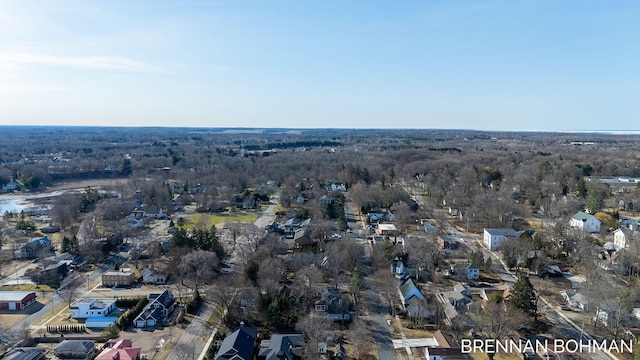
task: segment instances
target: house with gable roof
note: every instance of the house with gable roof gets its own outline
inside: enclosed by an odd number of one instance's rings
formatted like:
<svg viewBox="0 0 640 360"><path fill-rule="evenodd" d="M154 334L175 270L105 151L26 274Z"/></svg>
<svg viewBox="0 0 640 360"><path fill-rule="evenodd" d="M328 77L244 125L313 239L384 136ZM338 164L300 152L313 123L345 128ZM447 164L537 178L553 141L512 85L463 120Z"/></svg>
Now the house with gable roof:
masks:
<svg viewBox="0 0 640 360"><path fill-rule="evenodd" d="M151 267L147 267L142 270L141 273L143 283L148 284L165 284L167 280L168 275L155 269Z"/></svg>
<svg viewBox="0 0 640 360"><path fill-rule="evenodd" d="M328 319L334 321L349 321L355 313L352 309L352 302L342 296L340 291L337 287L329 286L323 292L319 294L320 299L315 302L315 311L325 313Z"/></svg>
<svg viewBox="0 0 640 360"><path fill-rule="evenodd" d="M601 222L593 215L580 211L573 216L570 221L569 225L572 227L577 228L586 232L595 233L600 231Z"/></svg>
<svg viewBox="0 0 640 360"><path fill-rule="evenodd" d="M258 356L258 360L297 360L302 359L302 353L305 342L305 338L303 334L273 334L269 340L263 340L260 345Z"/></svg>
<svg viewBox="0 0 640 360"><path fill-rule="evenodd" d="M314 247L315 243L311 237L311 231L306 228L301 228L296 230L293 237L296 250L297 249L308 249Z"/></svg>
<svg viewBox="0 0 640 360"><path fill-rule="evenodd" d="M46 236L38 238L35 238L31 241L23 246L20 250L20 254L22 258L29 259L33 259L37 257L40 251L47 250L51 249L51 240Z"/></svg>
<svg viewBox="0 0 640 360"><path fill-rule="evenodd" d="M616 246L616 250L624 249L630 246L630 241L638 235L638 232L627 228L620 228L613 231L614 241L614 245Z"/></svg>
<svg viewBox="0 0 640 360"><path fill-rule="evenodd" d="M36 302L37 296L35 292L31 291L0 291L0 310L21 310L26 308L30 305Z"/></svg>
<svg viewBox="0 0 640 360"><path fill-rule="evenodd" d="M408 278L398 286L399 295L402 301L403 309L407 316L414 317L419 317L426 318L435 315L435 311L429 302L422 293L411 278Z"/></svg>
<svg viewBox="0 0 640 360"><path fill-rule="evenodd" d="M170 315L173 311L175 306L175 298L169 290L165 290L159 294L149 294L149 302L140 314L135 318L134 323L135 327L141 328L148 327L153 327L162 324Z"/></svg>
<svg viewBox="0 0 640 360"><path fill-rule="evenodd" d="M134 360L139 359L141 348L133 348L133 342L129 339L112 339L107 341L106 346L94 360Z"/></svg>
<svg viewBox="0 0 640 360"><path fill-rule="evenodd" d="M455 275L459 277L463 277L469 280L475 280L479 279L480 269L477 265L470 263L457 263L451 265L451 272Z"/></svg>
<svg viewBox="0 0 640 360"><path fill-rule="evenodd" d="M424 296L411 278L407 278L399 287L399 294L403 304L412 297L416 297L420 299L424 299Z"/></svg>
<svg viewBox="0 0 640 360"><path fill-rule="evenodd" d="M257 337L257 328L253 327L246 327L242 321L240 327L224 339L218 351L215 356L214 360L252 360L255 353L255 345Z"/></svg>
<svg viewBox="0 0 640 360"><path fill-rule="evenodd" d="M454 286L453 290L446 291L442 293L448 302L457 310L461 310L465 309L467 305L471 302L471 292L463 284L459 283Z"/></svg>
<svg viewBox="0 0 640 360"><path fill-rule="evenodd" d="M483 241L490 250L497 250L501 243L506 240L512 238L519 238L519 234L514 230L510 228L485 228L484 231Z"/></svg>
<svg viewBox="0 0 640 360"><path fill-rule="evenodd" d="M280 227L281 230L286 238L291 239L294 237L295 233L301 226L301 224L302 220L295 217L292 217L283 223Z"/></svg>
<svg viewBox="0 0 640 360"><path fill-rule="evenodd" d="M394 276L398 279L402 279L406 276L404 262L400 258L396 256L392 261L391 266L391 271Z"/></svg>

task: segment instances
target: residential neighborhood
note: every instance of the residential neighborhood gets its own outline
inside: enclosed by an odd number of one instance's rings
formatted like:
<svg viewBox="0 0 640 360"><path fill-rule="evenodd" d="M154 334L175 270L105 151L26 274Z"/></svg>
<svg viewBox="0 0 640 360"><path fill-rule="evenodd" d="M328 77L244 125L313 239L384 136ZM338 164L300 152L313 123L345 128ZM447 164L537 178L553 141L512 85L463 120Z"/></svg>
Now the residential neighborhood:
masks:
<svg viewBox="0 0 640 360"><path fill-rule="evenodd" d="M573 339L577 336L632 341L640 334L640 299L636 291L639 214L628 210L635 188L628 182L612 183L608 198L601 194L603 181L584 176L566 189L558 188L553 197L530 201L529 195L493 168L478 168L474 181L464 185L488 196L479 202L470 202L455 185L447 192L438 193L436 178L428 186L424 176L380 172L373 181L368 167L342 166L338 175L310 174L287 181L257 177L240 188L183 178L168 165L144 170L147 178L121 177L78 181L66 190L15 190L2 196L42 196L51 207L3 213L0 279L0 320L3 357L11 359L360 359L485 359L489 354L463 352L459 341L471 339ZM265 153L218 151L223 160L259 163L305 152L285 150ZM591 359L631 360L625 354L589 353ZM535 355L517 354L519 358L568 355L537 351ZM495 203L493 208L482 206L483 202L513 200L513 204ZM627 195L621 208L616 194ZM130 154L121 160L126 166L134 157ZM600 194L598 199L589 198L588 192ZM601 196L598 211L591 210Z"/></svg>

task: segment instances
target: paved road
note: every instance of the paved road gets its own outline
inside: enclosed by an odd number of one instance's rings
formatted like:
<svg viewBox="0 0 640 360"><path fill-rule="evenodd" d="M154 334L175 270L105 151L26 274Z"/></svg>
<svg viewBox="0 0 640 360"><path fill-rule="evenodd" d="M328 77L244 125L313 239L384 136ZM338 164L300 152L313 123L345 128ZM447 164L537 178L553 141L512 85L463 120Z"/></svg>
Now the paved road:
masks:
<svg viewBox="0 0 640 360"><path fill-rule="evenodd" d="M183 332L167 358L171 360L195 360L199 358L205 347L208 339L210 337L212 330L207 322L213 312L213 306L205 301L202 306L189 325Z"/></svg>
<svg viewBox="0 0 640 360"><path fill-rule="evenodd" d="M374 342L378 351L378 358L382 360L397 360L396 351L393 346L392 337L386 322L386 317L389 313L389 309L387 305L387 300L383 298L371 279L371 271L369 267L365 267L364 272L368 275L369 285L365 296L367 302L369 313L369 318L371 321L371 330ZM355 218L357 210L353 208L353 204L348 198L345 193L345 216L348 218ZM371 244L363 238L357 235L356 240L362 242L365 248L364 255L366 264L370 264L371 248ZM359 234L359 230L365 228L361 222L348 222L347 224L354 234Z"/></svg>

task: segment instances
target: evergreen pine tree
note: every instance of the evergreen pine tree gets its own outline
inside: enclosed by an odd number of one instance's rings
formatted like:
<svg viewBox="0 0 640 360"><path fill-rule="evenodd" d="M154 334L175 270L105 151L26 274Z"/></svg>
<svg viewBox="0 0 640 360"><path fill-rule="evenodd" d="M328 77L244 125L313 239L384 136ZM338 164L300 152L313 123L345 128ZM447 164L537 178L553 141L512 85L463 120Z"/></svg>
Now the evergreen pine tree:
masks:
<svg viewBox="0 0 640 360"><path fill-rule="evenodd" d="M517 308L524 310L528 314L535 316L537 316L537 307L536 294L534 289L528 277L520 275L517 280L514 284L511 290L510 300L511 304Z"/></svg>

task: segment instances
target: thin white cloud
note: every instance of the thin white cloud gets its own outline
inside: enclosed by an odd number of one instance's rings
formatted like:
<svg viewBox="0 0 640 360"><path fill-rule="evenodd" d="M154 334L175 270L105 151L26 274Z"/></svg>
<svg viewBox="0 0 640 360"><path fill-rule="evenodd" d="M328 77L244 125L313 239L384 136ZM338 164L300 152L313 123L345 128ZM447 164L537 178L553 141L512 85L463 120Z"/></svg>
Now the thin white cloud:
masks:
<svg viewBox="0 0 640 360"><path fill-rule="evenodd" d="M66 90L68 88L63 87L47 85L37 84L30 84L8 83L0 83L0 93L18 93L41 92L58 91L62 90Z"/></svg>
<svg viewBox="0 0 640 360"><path fill-rule="evenodd" d="M114 57L96 56L80 57L58 56L42 54L16 53L0 53L0 64L28 65L32 64L39 65L49 65L88 69L113 70L144 71L159 71L158 67L126 58Z"/></svg>

